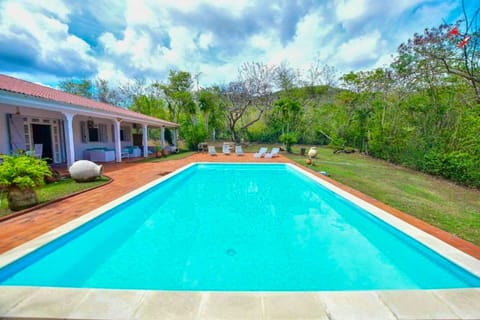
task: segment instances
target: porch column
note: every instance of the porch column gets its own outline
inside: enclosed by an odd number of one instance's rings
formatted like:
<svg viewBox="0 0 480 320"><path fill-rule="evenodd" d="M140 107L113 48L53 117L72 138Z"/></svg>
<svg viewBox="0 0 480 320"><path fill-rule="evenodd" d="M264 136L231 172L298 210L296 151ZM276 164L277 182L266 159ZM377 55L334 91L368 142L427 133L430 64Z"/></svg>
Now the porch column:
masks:
<svg viewBox="0 0 480 320"><path fill-rule="evenodd" d="M65 123L66 150L67 164L68 168L69 167L74 163L75 159L75 148L74 143L73 124L73 120L74 114L65 112L64 115L66 120Z"/></svg>
<svg viewBox="0 0 480 320"><path fill-rule="evenodd" d="M177 141L178 128L175 128L173 134L173 136L172 141L175 147L178 148Z"/></svg>
<svg viewBox="0 0 480 320"><path fill-rule="evenodd" d="M115 160L116 162L120 162L122 161L121 156L121 147L120 130L120 126L122 119L118 118L114 120L114 126L115 154Z"/></svg>
<svg viewBox="0 0 480 320"><path fill-rule="evenodd" d="M147 158L148 156L148 128L146 124L144 124L143 127L142 134L143 154L144 158Z"/></svg>
<svg viewBox="0 0 480 320"><path fill-rule="evenodd" d="M165 147L165 128L163 125L161 128L161 143L162 151Z"/></svg>

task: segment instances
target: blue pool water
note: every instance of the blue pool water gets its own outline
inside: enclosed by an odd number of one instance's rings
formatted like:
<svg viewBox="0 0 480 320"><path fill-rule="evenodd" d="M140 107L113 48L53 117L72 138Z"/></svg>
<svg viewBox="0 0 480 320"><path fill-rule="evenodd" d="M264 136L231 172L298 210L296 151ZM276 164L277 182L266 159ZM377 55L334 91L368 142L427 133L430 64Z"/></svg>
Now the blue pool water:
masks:
<svg viewBox="0 0 480 320"><path fill-rule="evenodd" d="M0 284L5 285L19 285L129 289L289 291L458 288L480 286L480 279L445 259L289 166L281 164L199 164L191 167L12 264L0 270Z"/></svg>

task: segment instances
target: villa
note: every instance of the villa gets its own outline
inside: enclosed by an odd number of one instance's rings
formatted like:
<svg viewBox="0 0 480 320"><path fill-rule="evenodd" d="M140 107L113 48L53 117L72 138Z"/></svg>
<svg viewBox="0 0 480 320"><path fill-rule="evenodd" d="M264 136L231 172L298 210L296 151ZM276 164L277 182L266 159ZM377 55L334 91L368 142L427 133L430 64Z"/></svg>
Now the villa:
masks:
<svg viewBox="0 0 480 320"><path fill-rule="evenodd" d="M129 162L106 166L106 173L113 181L96 189L56 201L1 221L0 236L0 318L125 319L272 319L276 318L359 319L478 319L480 315L480 252L479 247L367 196L292 160L272 148L270 153L247 154L237 157L225 151L213 157L209 153L197 152L176 160ZM44 157L50 157L53 163L69 165L79 159L122 162L125 151L134 149L134 156L148 157L148 128L161 128L161 145L165 147L165 129L171 129L175 146L178 124L158 119L0 74L0 155L32 150L41 143Z"/></svg>
<svg viewBox="0 0 480 320"><path fill-rule="evenodd" d="M113 161L121 162L123 156L129 156L128 151L133 156L148 157L148 128L161 128L161 146L165 147L165 128L173 131L173 145L176 145L178 124L145 115L105 103L96 101L12 77L0 74L0 154L12 154L21 150L26 151L33 150L35 145L41 145L43 158L48 158L53 164L66 164L70 166L74 161L84 159L105 162Z"/></svg>

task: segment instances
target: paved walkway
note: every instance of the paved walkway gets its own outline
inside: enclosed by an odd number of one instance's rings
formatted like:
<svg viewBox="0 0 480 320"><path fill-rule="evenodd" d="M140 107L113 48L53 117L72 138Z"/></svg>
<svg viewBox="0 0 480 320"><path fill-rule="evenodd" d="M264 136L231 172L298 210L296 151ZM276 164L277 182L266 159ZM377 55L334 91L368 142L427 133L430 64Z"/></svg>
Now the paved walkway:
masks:
<svg viewBox="0 0 480 320"><path fill-rule="evenodd" d="M105 174L113 179L113 182L101 187L43 207L14 218L0 222L0 254L39 236L95 209L166 174L193 162L281 162L294 163L282 155L273 159L255 158L247 152L244 156L228 155L219 154L215 156L198 153L183 159L158 162L109 164L105 166ZM480 260L480 248L474 245L402 212L386 205L359 192L321 175L311 169L306 170L324 179L366 201L437 237L455 247L475 257Z"/></svg>

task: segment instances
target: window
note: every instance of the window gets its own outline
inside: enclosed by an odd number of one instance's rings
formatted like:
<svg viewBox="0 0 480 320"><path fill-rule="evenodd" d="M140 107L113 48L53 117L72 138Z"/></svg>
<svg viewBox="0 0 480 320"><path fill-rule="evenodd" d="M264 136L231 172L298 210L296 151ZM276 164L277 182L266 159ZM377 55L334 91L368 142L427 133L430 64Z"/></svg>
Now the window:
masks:
<svg viewBox="0 0 480 320"><path fill-rule="evenodd" d="M120 128L120 140L123 142L127 142L131 141L131 127L127 126L125 126Z"/></svg>
<svg viewBox="0 0 480 320"><path fill-rule="evenodd" d="M99 140L99 132L98 128L92 127L88 129L89 142L98 142Z"/></svg>
<svg viewBox="0 0 480 320"><path fill-rule="evenodd" d="M81 128L82 142L86 143L91 142L106 142L108 141L107 132L107 125L103 124L91 125L92 126L88 125L85 121L81 121L80 124Z"/></svg>

